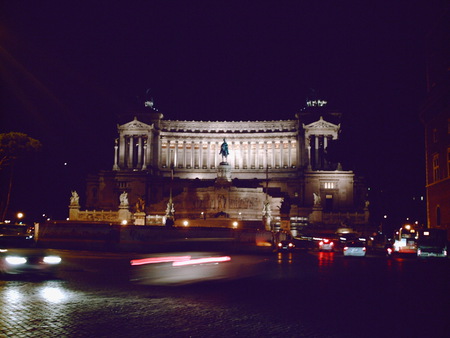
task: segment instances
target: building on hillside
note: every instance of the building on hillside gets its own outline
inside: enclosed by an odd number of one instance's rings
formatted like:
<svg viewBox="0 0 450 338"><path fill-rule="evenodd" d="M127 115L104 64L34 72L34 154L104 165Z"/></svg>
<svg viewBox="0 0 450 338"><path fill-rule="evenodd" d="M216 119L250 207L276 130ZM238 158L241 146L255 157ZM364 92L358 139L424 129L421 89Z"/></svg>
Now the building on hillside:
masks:
<svg viewBox="0 0 450 338"><path fill-rule="evenodd" d="M450 43L450 18L448 5L431 31L429 37L427 68L427 96L426 101L421 110L421 117L425 130L426 188L427 194L427 222L429 227L450 228L450 101L450 51L448 47Z"/></svg>
<svg viewBox="0 0 450 338"><path fill-rule="evenodd" d="M142 109L134 112L118 126L118 137L115 141L113 170L104 170L87 178L86 205L88 211L72 213L71 219L95 219L107 216L114 218L124 205L122 196L126 196L130 219L134 224L151 225L166 224L168 220L176 225L221 226L260 227L262 223L266 229L284 229L296 231L309 225L330 229L343 226L363 226L368 224L369 217L367 193L364 181L351 170L343 169L340 164L331 162L327 152L329 144L339 138L341 113L326 108L326 101L309 101L306 107L291 120L253 121L188 121L168 120L148 101ZM227 146L228 150L225 155L221 150L221 146Z"/></svg>

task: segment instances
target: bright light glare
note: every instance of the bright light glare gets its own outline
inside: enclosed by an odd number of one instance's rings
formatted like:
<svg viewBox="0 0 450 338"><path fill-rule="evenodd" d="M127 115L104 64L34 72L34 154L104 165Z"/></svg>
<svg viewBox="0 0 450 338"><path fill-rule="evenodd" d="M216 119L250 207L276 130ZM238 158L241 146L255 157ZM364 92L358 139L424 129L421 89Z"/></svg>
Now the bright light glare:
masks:
<svg viewBox="0 0 450 338"><path fill-rule="evenodd" d="M185 220L184 222L183 220L183 225L186 226L188 226L189 222Z"/></svg>
<svg viewBox="0 0 450 338"><path fill-rule="evenodd" d="M58 256L48 256L44 257L43 261L48 264L59 264L61 262L61 258Z"/></svg>
<svg viewBox="0 0 450 338"><path fill-rule="evenodd" d="M223 257L218 257L202 258L189 260L185 261L174 262L173 261L172 266L179 266L194 265L208 263L216 263L229 261L232 259L228 256L221 256Z"/></svg>
<svg viewBox="0 0 450 338"><path fill-rule="evenodd" d="M42 297L46 300L50 302L55 303L59 302L65 298L66 298L66 296L62 291L60 288L54 287L44 287L46 288L42 289L40 293Z"/></svg>
<svg viewBox="0 0 450 338"><path fill-rule="evenodd" d="M27 261L27 259L23 257L15 256L9 256L5 258L5 259L8 264L15 265L25 264Z"/></svg>
<svg viewBox="0 0 450 338"><path fill-rule="evenodd" d="M423 236L429 236L429 232L427 231L426 230L423 234L425 235Z"/></svg>
<svg viewBox="0 0 450 338"><path fill-rule="evenodd" d="M130 262L131 265L141 265L159 263L173 262L182 261L186 261L191 259L191 256L170 256L168 257L155 257L147 258L132 260Z"/></svg>

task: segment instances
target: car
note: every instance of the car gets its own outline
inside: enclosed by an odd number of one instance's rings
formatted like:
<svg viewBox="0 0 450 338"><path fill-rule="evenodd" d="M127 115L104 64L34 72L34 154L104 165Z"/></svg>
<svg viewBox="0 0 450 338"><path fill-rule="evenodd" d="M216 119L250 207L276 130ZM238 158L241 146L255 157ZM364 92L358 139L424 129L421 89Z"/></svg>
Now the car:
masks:
<svg viewBox="0 0 450 338"><path fill-rule="evenodd" d="M346 243L345 247L343 249L343 253L345 257L352 256L361 257L365 257L367 252L366 243L364 242L358 241L354 241L352 242Z"/></svg>
<svg viewBox="0 0 450 338"><path fill-rule="evenodd" d="M0 275L30 275L52 277L56 275L59 265L62 262L61 257L50 250L36 247L34 239L30 235L22 236L13 235L15 236L0 236Z"/></svg>
<svg viewBox="0 0 450 338"><path fill-rule="evenodd" d="M330 239L323 238L319 243L319 250L322 251L333 251L334 249L334 241L333 241Z"/></svg>
<svg viewBox="0 0 450 338"><path fill-rule="evenodd" d="M295 244L290 240L283 240L279 242L277 246L279 252L280 251L290 251L294 249L295 248Z"/></svg>

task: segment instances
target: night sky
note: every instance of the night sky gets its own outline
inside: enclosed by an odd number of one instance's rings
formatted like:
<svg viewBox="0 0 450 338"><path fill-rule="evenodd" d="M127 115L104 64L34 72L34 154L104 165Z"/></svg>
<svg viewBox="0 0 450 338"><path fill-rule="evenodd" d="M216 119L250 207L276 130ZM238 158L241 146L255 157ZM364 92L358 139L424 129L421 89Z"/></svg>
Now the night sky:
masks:
<svg viewBox="0 0 450 338"><path fill-rule="evenodd" d="M426 37L440 13L443 1L72 1L3 1L0 16L1 132L20 131L40 140L44 147L40 153L23 160L16 173L10 212L24 211L30 219L44 213L55 219L67 218L70 190L78 190L83 204L86 175L112 167L114 139L117 135L118 115L143 102L148 88L158 110L168 119L191 120L267 120L292 119L312 93L343 113L342 140L346 147L344 165L366 178L373 195L371 206L377 218L386 213L394 220L417 215L413 201L423 195L425 183L423 133L418 113L426 95Z"/></svg>

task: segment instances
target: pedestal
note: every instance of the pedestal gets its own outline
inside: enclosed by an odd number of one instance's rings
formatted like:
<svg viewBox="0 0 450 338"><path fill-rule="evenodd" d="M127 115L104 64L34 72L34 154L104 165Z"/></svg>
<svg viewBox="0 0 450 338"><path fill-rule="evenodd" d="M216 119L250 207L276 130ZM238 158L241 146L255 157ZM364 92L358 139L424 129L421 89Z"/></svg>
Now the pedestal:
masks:
<svg viewBox="0 0 450 338"><path fill-rule="evenodd" d="M80 206L78 205L70 205L69 208L69 220L78 220L80 210Z"/></svg>
<svg viewBox="0 0 450 338"><path fill-rule="evenodd" d="M313 207L312 213L309 216L309 221L314 224L315 223L322 223L323 221L323 208L321 207Z"/></svg>
<svg viewBox="0 0 450 338"><path fill-rule="evenodd" d="M230 182L231 182L231 165L230 165L226 162L221 162L218 167L217 172L217 181Z"/></svg>
<svg viewBox="0 0 450 338"><path fill-rule="evenodd" d="M143 212L138 212L134 214L134 224L137 225L145 225L145 220L146 214Z"/></svg>
<svg viewBox="0 0 450 338"><path fill-rule="evenodd" d="M119 219L117 220L121 223L124 221L130 222L131 216L131 214L129 210L128 211L128 206L119 206L118 217Z"/></svg>

